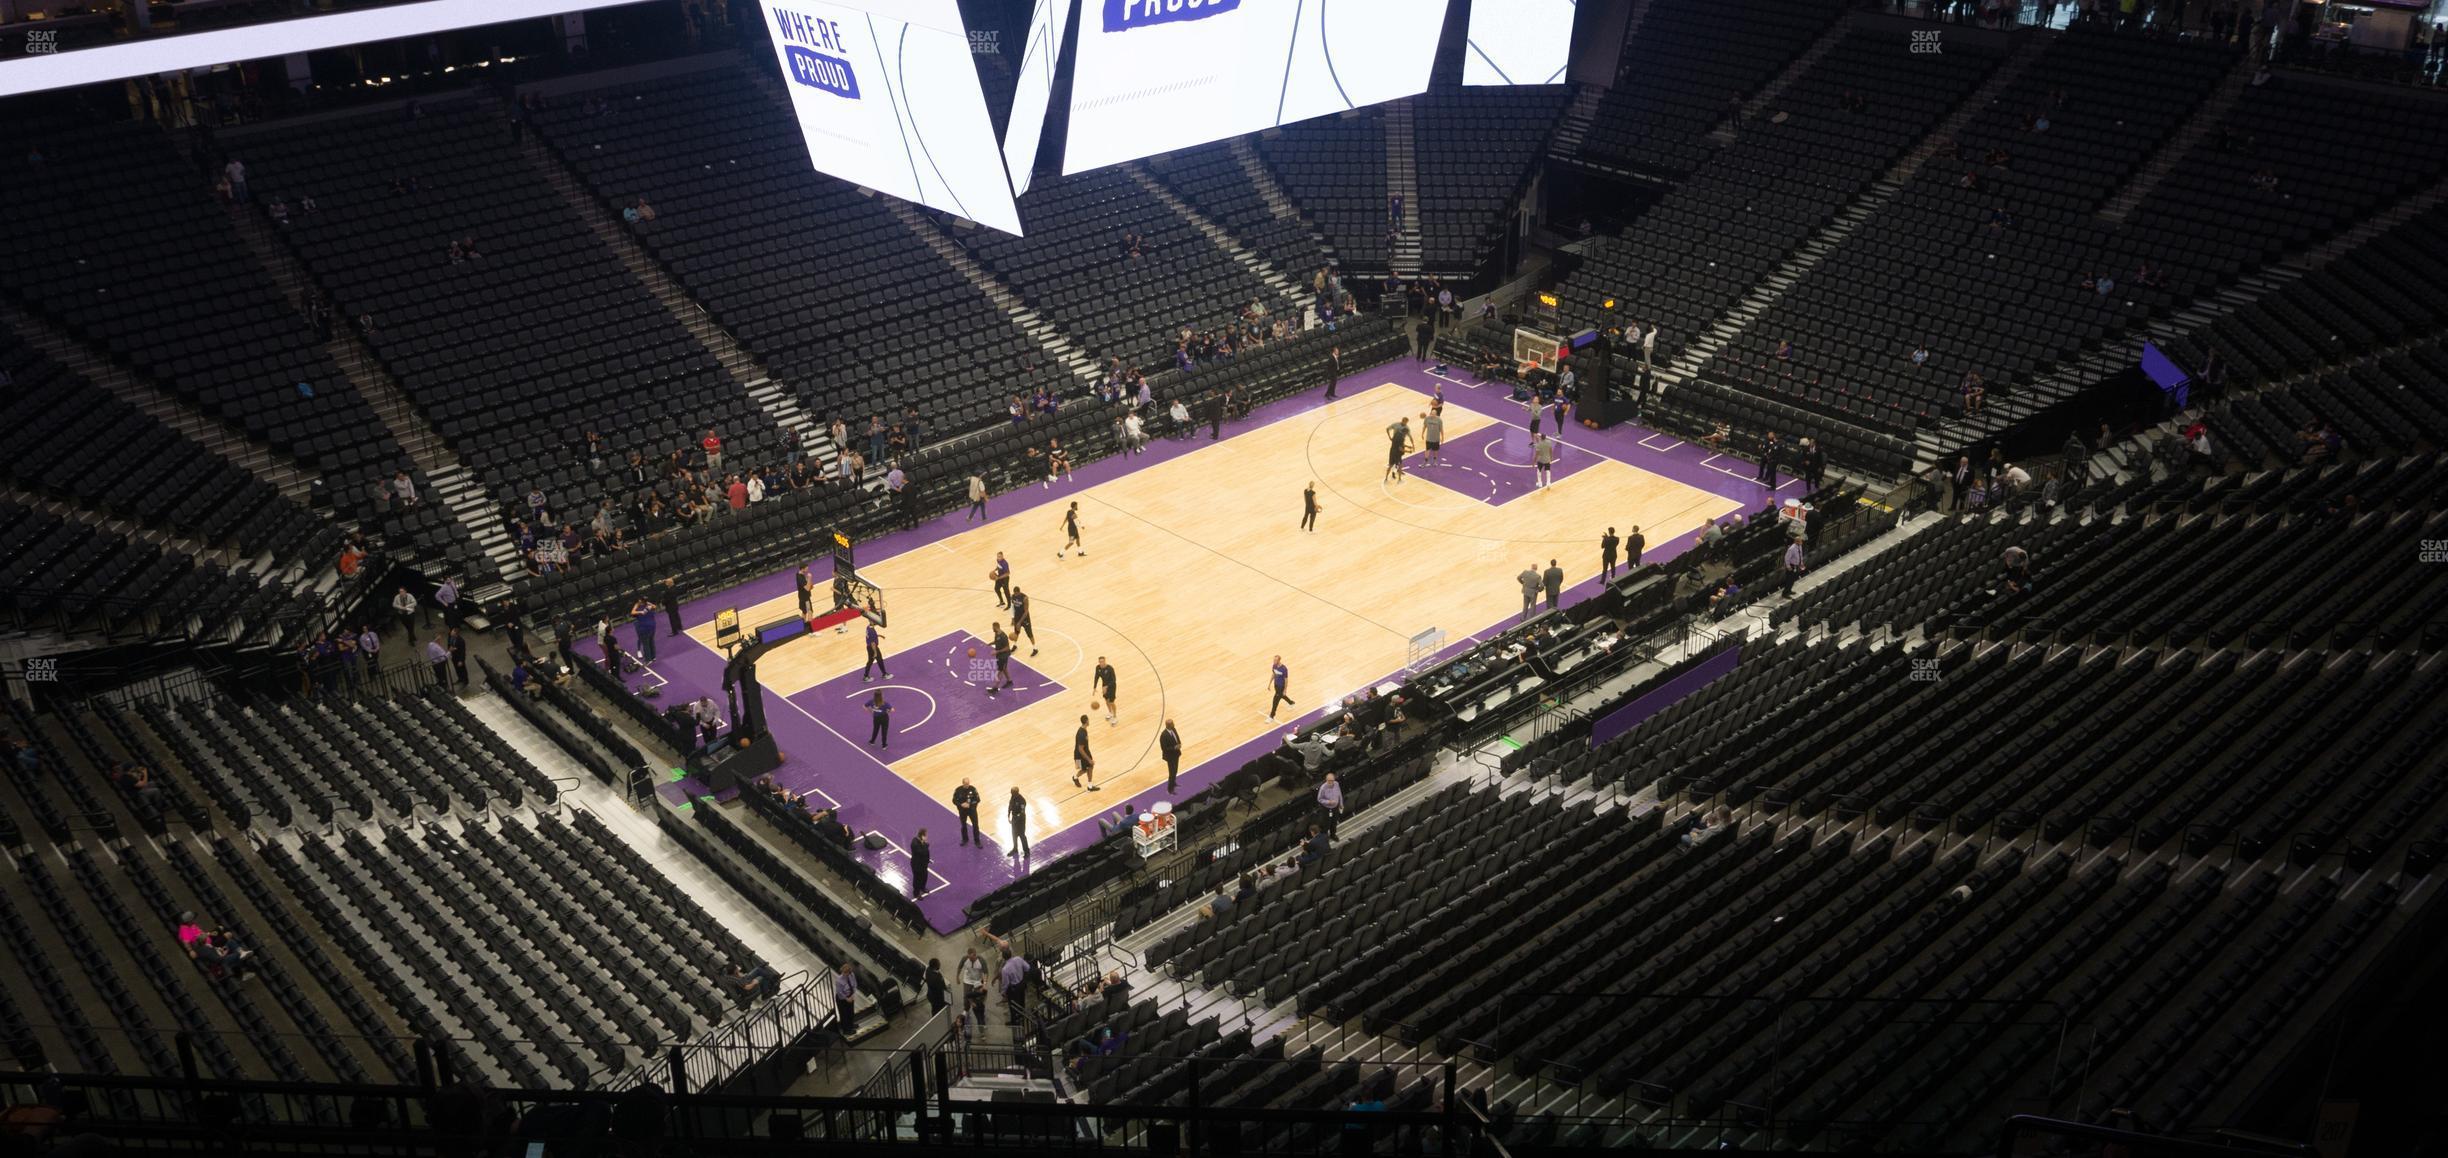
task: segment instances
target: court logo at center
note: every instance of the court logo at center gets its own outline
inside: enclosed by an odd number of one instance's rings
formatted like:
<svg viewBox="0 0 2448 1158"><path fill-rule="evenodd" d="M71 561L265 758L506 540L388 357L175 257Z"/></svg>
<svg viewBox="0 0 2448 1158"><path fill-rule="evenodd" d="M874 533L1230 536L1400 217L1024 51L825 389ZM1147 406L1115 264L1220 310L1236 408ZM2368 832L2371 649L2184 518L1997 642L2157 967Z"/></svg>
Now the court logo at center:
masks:
<svg viewBox="0 0 2448 1158"><path fill-rule="evenodd" d="M1108 33L1161 24L1206 18L1237 9L1241 0L1103 0L1103 30Z"/></svg>

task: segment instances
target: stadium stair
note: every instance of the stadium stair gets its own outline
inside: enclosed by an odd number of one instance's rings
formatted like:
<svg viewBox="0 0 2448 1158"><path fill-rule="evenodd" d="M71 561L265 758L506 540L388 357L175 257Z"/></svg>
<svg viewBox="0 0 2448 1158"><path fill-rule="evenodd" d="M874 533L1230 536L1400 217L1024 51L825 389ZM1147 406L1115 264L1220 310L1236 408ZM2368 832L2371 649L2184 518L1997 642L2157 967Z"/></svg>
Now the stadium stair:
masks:
<svg viewBox="0 0 2448 1158"><path fill-rule="evenodd" d="M1658 371L1658 381L1669 390L1690 380L1715 355L1729 346L1807 274L1910 184L1913 176L2044 51L2046 39L2027 36L1951 114L1926 134L1919 145L1872 184L1870 188L1772 270L1706 332L1684 346L1674 359ZM1840 22L1796 64L1806 64L1843 40L1849 26Z"/></svg>
<svg viewBox="0 0 2448 1158"><path fill-rule="evenodd" d="M1224 143L1236 165L1247 178L1251 189L1255 191L1276 219L1297 225L1325 255L1329 264L1341 264L1330 238L1317 226L1304 217L1246 136L1237 136Z"/></svg>
<svg viewBox="0 0 2448 1158"><path fill-rule="evenodd" d="M416 412L398 383L349 324L334 324L324 349L432 485L433 492L449 507L465 532L490 561L492 577L517 574L522 564L497 506L486 498L474 477L444 439ZM231 215L238 237L254 254L292 307L304 314L307 288L299 274L297 262L263 220L250 212ZM481 605L509 595L509 586L490 578L470 590L470 596Z"/></svg>
<svg viewBox="0 0 2448 1158"><path fill-rule="evenodd" d="M145 412L181 436L202 445L233 464L266 480L295 502L309 502L318 475L312 469L265 446L136 376L133 372L89 350L85 344L49 320L30 314L12 302L0 304L0 324L5 324L34 349Z"/></svg>
<svg viewBox="0 0 2448 1158"><path fill-rule="evenodd" d="M2260 66L2251 53L2240 53L2217 89L2196 107L2186 123L2162 145L2155 155L2098 211L2101 218L2121 225L2214 127L2224 122L2244 93Z"/></svg>
<svg viewBox="0 0 2448 1158"><path fill-rule="evenodd" d="M1405 213L1400 230L1394 237L1389 261L1392 273L1405 278L1418 277L1421 271L1420 202L1417 176L1415 122L1412 100L1402 99L1384 105L1383 118L1386 158L1386 178L1389 197L1400 196L1404 203Z"/></svg>
<svg viewBox="0 0 2448 1158"><path fill-rule="evenodd" d="M1154 198L1195 227L1233 260L1285 299L1297 302L1306 301L1310 295L1283 272L1242 245L1237 238L1183 200L1150 173L1142 162L1133 161L1121 166L1130 178Z"/></svg>
<svg viewBox="0 0 2448 1158"><path fill-rule="evenodd" d="M539 133L522 138L522 155L544 180L681 325L712 353L732 380L761 405L778 428L796 432L802 447L817 447L822 431L794 402L785 409L776 403L788 401L776 390L760 390L776 381L763 364L714 321L710 314L688 294L626 228L618 212L590 194L577 176Z"/></svg>
<svg viewBox="0 0 2448 1158"><path fill-rule="evenodd" d="M1850 21L1839 21L1829 26L1807 49L1741 105L1738 113L1720 122L1707 135L1708 140L1720 146L1733 144L1739 137L1742 125L1772 113L1775 100L1846 38L1852 27Z"/></svg>
<svg viewBox="0 0 2448 1158"><path fill-rule="evenodd" d="M901 199L886 197L882 202L916 237L987 296L1015 327L1071 373L1076 382L1087 386L1095 381L1095 365L1067 334L1028 305L1007 283L983 266L921 209Z"/></svg>

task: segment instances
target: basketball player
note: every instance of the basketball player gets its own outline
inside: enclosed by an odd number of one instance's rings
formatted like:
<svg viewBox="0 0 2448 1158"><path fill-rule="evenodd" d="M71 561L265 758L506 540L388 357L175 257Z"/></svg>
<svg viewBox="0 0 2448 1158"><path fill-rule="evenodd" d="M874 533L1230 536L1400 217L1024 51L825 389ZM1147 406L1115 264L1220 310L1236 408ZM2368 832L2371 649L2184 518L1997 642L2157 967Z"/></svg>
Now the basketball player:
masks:
<svg viewBox="0 0 2448 1158"><path fill-rule="evenodd" d="M1385 478L1399 481L1404 475L1402 460L1410 445L1411 435L1408 418L1404 417L1388 427L1386 433L1389 440L1389 458Z"/></svg>
<svg viewBox="0 0 2448 1158"><path fill-rule="evenodd" d="M809 566L803 563L797 570L795 577L797 604L800 616L804 620L812 618L813 589L812 575Z"/></svg>
<svg viewBox="0 0 2448 1158"><path fill-rule="evenodd" d="M1066 539L1063 551L1058 549L1058 559L1064 557L1066 550L1076 550L1078 554L1085 556L1085 550L1081 543L1078 502L1072 501L1064 515L1064 524Z"/></svg>
<svg viewBox="0 0 2448 1158"><path fill-rule="evenodd" d="M1025 635L1031 645L1030 656L1038 655L1038 650L1033 631L1033 620L1030 607L1030 598L1022 591L1014 589L1011 596L1010 607L1012 614L1012 632L1014 636Z"/></svg>
<svg viewBox="0 0 2448 1158"><path fill-rule="evenodd" d="M866 664L862 672L862 683L872 680L871 672L881 672L885 678L890 679L889 671L885 669L884 657L880 646L883 639L877 626L871 619L865 629Z"/></svg>
<svg viewBox="0 0 2448 1158"><path fill-rule="evenodd" d="M1443 422L1439 407L1432 406L1431 410L1422 417L1421 427L1423 446L1425 452L1424 465L1438 465L1443 429Z"/></svg>
<svg viewBox="0 0 2448 1158"><path fill-rule="evenodd" d="M1532 449L1536 474L1537 486L1544 488L1552 485L1552 471L1556 454L1556 448L1552 439L1543 433L1534 436Z"/></svg>
<svg viewBox="0 0 2448 1158"><path fill-rule="evenodd" d="M1288 684L1288 668L1284 663L1280 655L1276 655L1272 662L1270 677L1272 696L1268 715L1270 720L1274 719L1277 707L1282 705L1295 703L1286 693Z"/></svg>
<svg viewBox="0 0 2448 1158"><path fill-rule="evenodd" d="M989 696L997 695L1000 690L1014 686L1008 670L1009 661L1015 649L1011 639L1005 632L1001 623L992 624L993 639L991 645L997 672L997 682L988 689Z"/></svg>
<svg viewBox="0 0 2448 1158"><path fill-rule="evenodd" d="M996 553L995 566L990 570L989 577L993 584L999 607L1008 607L1010 603L1011 583L1011 568L1003 553L999 551Z"/></svg>
<svg viewBox="0 0 2448 1158"><path fill-rule="evenodd" d="M1075 733L1074 752L1075 772L1071 780L1075 787L1080 786L1083 775L1088 778L1086 788L1091 791L1101 790L1093 782L1093 758L1090 750L1088 725L1089 717L1083 714L1079 719L1079 725Z"/></svg>
<svg viewBox="0 0 2448 1158"><path fill-rule="evenodd" d="M1116 672L1104 656L1099 656L1092 673L1092 686L1098 690L1101 696L1109 726L1117 725Z"/></svg>
<svg viewBox="0 0 2448 1158"><path fill-rule="evenodd" d="M1304 512L1300 527L1305 531L1313 533L1319 509L1314 480L1312 480L1304 487L1303 498Z"/></svg>

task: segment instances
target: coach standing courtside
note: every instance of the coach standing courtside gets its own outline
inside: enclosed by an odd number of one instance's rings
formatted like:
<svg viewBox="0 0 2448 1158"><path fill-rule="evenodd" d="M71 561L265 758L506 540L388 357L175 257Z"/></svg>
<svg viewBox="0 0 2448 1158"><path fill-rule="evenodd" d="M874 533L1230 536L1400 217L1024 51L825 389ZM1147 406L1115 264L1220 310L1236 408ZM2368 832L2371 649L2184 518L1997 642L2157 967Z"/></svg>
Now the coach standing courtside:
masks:
<svg viewBox="0 0 2448 1158"><path fill-rule="evenodd" d="M1167 793L1178 792L1178 768L1182 751L1182 742L1173 720L1167 718L1159 738L1160 752L1167 765Z"/></svg>
<svg viewBox="0 0 2448 1158"><path fill-rule="evenodd" d="M1614 528L1609 526L1601 539L1600 544L1602 556L1602 579L1611 580L1616 567L1620 540Z"/></svg>
<svg viewBox="0 0 2448 1158"><path fill-rule="evenodd" d="M1551 559L1550 565L1542 575L1548 611L1558 609L1565 574L1557 560Z"/></svg>
<svg viewBox="0 0 2448 1158"><path fill-rule="evenodd" d="M1027 831L1027 803L1019 788L1015 786L1011 789L1007 805L1007 819L1009 823L1011 844L1009 854L1011 858L1026 857L1030 853Z"/></svg>
<svg viewBox="0 0 2448 1158"><path fill-rule="evenodd" d="M1535 613L1541 582L1541 576L1534 563L1526 567L1517 577L1522 592L1523 606L1522 614L1525 620Z"/></svg>
<svg viewBox="0 0 2448 1158"><path fill-rule="evenodd" d="M981 795L968 778L964 778L951 796L960 825L958 844L967 845L975 840L982 844L978 812Z"/></svg>

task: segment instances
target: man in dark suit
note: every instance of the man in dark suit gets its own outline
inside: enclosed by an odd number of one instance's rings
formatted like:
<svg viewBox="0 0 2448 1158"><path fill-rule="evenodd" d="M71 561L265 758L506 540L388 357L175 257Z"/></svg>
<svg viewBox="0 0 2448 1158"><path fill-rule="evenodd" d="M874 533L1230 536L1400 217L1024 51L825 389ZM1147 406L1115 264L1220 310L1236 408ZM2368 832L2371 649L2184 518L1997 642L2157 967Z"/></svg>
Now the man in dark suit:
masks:
<svg viewBox="0 0 2448 1158"><path fill-rule="evenodd" d="M1609 527L1601 538L1600 544L1602 556L1602 579L1611 579L1616 567L1620 540L1614 528Z"/></svg>
<svg viewBox="0 0 2448 1158"><path fill-rule="evenodd" d="M1341 364L1339 346L1330 347L1330 352L1327 369L1327 382L1324 396L1326 400L1331 401L1337 399L1337 389L1341 372Z"/></svg>
<svg viewBox="0 0 2448 1158"><path fill-rule="evenodd" d="M664 609L669 627L668 634L678 637L682 632L682 620L676 575L662 581L662 596L659 601Z"/></svg>
<svg viewBox="0 0 2448 1158"><path fill-rule="evenodd" d="M951 796L960 825L959 844L967 845L974 839L982 844L979 828L979 816L980 794L968 778L963 778L960 785Z"/></svg>
<svg viewBox="0 0 2448 1158"><path fill-rule="evenodd" d="M1010 858L1019 858L1029 855L1029 842L1027 834L1028 813L1026 800L1018 788L1013 787L1007 805L1007 817L1010 827L1011 839Z"/></svg>
<svg viewBox="0 0 2448 1158"><path fill-rule="evenodd" d="M1547 608L1552 611L1558 608L1565 575L1557 560L1551 559L1550 565L1542 575Z"/></svg>
<svg viewBox="0 0 2448 1158"><path fill-rule="evenodd" d="M1178 792L1178 768L1182 750L1182 742L1174 723L1168 717L1160 734L1160 752L1167 765L1167 793Z"/></svg>
<svg viewBox="0 0 2448 1158"><path fill-rule="evenodd" d="M1641 566L1645 545L1645 539L1639 526L1635 525L1626 543L1626 570L1632 570Z"/></svg>
<svg viewBox="0 0 2448 1158"><path fill-rule="evenodd" d="M926 830L922 828L917 831L910 848L911 870L911 894L914 899L921 898L929 888L928 876L931 859L931 849Z"/></svg>

